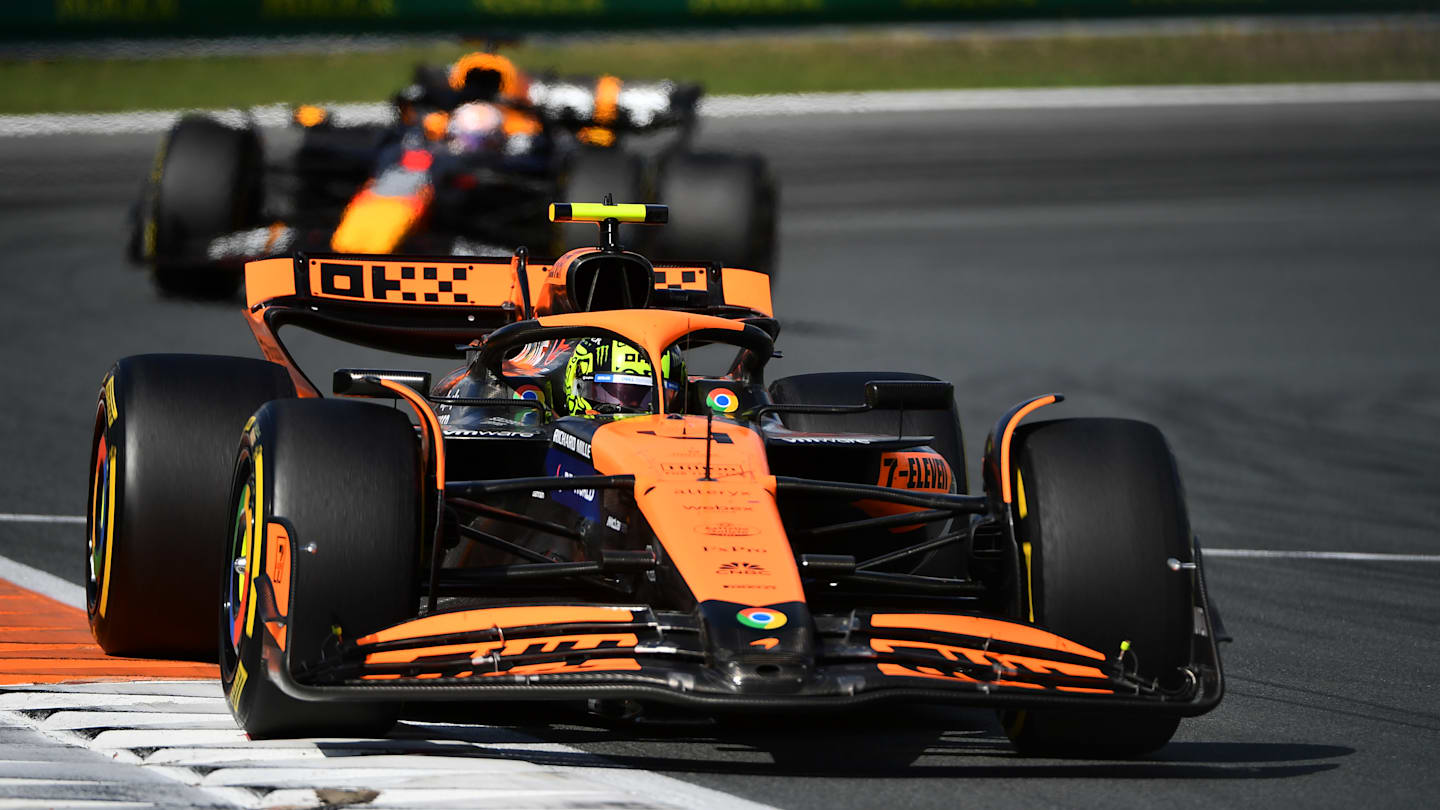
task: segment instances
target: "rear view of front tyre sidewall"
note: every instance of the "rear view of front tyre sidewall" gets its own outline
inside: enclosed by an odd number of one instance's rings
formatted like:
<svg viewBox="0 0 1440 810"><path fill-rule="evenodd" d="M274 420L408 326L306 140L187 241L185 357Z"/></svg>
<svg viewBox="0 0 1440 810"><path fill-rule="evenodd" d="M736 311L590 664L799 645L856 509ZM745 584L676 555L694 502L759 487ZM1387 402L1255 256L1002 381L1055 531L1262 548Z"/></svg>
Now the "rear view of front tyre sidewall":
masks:
<svg viewBox="0 0 1440 810"><path fill-rule="evenodd" d="M237 722L255 739L318 735L381 736L399 716L397 704L309 701L288 696L277 683L283 671L304 680L307 670L342 644L415 615L418 602L417 566L421 495L418 441L409 421L398 411L367 403L330 400L290 400L262 406L242 439L235 466L229 512L231 519L219 609L222 684Z"/></svg>
<svg viewBox="0 0 1440 810"><path fill-rule="evenodd" d="M1071 419L1036 423L1017 429L1013 442L1016 473L1013 481L1018 535L1028 567L1028 581L1022 595L1022 613L1045 628L1113 657L1129 641L1126 658L1138 677L1172 689L1182 684L1189 653L1193 619L1191 575L1168 568L1167 559L1192 560L1192 538L1179 477L1169 446L1156 428L1142 422L1114 419ZM1005 713L1006 730L1019 751L1026 754L1101 757L1133 757L1164 746L1178 726L1178 715L1146 712L1028 710Z"/></svg>
<svg viewBox="0 0 1440 810"><path fill-rule="evenodd" d="M214 578L206 573L220 565L235 443L249 415L264 402L294 396L293 386L285 369L269 362L242 358L196 355L140 355L119 360L102 382L92 439L85 567L89 623L99 646L111 655L167 655L214 661L215 649L213 624Z"/></svg>

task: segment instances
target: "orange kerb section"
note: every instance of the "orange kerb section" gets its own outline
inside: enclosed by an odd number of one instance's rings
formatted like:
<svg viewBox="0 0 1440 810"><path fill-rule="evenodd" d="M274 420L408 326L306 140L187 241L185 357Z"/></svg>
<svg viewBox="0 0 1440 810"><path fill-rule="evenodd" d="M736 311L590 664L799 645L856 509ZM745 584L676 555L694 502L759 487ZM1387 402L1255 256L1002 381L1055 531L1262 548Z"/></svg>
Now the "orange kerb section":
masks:
<svg viewBox="0 0 1440 810"><path fill-rule="evenodd" d="M94 681L126 681L174 678L193 679L219 679L217 666L179 661L149 660L109 657L92 641L85 612L0 579L0 685Z"/></svg>
<svg viewBox="0 0 1440 810"><path fill-rule="evenodd" d="M958 634L1021 644L1064 652L1103 661L1106 657L1101 653L1040 629L1010 622L971 616L935 614L874 614L871 619L872 626L878 628L899 628Z"/></svg>

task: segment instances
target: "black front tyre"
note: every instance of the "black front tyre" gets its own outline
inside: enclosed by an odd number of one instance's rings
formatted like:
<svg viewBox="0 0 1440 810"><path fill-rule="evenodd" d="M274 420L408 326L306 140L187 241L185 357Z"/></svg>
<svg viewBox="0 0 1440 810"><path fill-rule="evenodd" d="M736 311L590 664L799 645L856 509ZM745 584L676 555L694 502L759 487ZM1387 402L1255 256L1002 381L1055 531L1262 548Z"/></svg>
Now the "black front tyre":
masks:
<svg viewBox="0 0 1440 810"><path fill-rule="evenodd" d="M191 115L181 119L170 131L158 167L158 175L150 202L155 284L166 294L222 299L233 295L243 279L240 270L211 266L204 252L210 239L258 225L261 204L263 163L260 142L253 129L235 129L205 116Z"/></svg>
<svg viewBox="0 0 1440 810"><path fill-rule="evenodd" d="M301 701L286 695L274 680L283 667L300 674L343 640L352 640L415 615L418 604L417 564L421 500L419 446L413 428L401 412L363 402L328 400L290 400L262 406L242 440L235 465L229 514L231 521L219 610L221 679L236 721L255 739L320 735L381 736L396 722L398 704ZM285 616L285 621L265 622L266 616Z"/></svg>
<svg viewBox="0 0 1440 810"><path fill-rule="evenodd" d="M1019 426L1012 443L1014 505L1023 558L1028 561L1028 585L1022 582L1021 617L1110 656L1119 654L1123 642L1130 642L1126 662L1139 678L1172 690L1183 685L1191 646L1193 599L1190 575L1171 570L1166 559L1192 561L1192 537L1178 471L1167 443L1157 428L1143 422L1115 419L1070 419ZM1003 713L1007 734L1022 755L1129 757L1151 752L1169 742L1179 723L1178 715L1149 712L1027 710Z"/></svg>
<svg viewBox="0 0 1440 810"><path fill-rule="evenodd" d="M224 554L224 512L228 499L235 442L252 412L266 401L294 396L293 384L284 368L266 361L222 356L155 354L126 357L115 364L102 383L95 419L90 459L91 483L87 513L86 589L88 621L99 646L111 655L167 655L213 661L215 653L213 622L214 579L195 572L214 571Z"/></svg>

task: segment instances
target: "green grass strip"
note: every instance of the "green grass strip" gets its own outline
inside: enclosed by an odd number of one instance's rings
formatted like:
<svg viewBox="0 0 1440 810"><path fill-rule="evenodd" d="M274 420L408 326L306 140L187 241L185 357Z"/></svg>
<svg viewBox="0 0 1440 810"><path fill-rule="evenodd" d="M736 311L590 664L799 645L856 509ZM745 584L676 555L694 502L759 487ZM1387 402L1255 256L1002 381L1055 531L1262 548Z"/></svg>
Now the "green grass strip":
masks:
<svg viewBox="0 0 1440 810"><path fill-rule="evenodd" d="M1440 79L1440 29L1398 27L1363 31L1215 31L1182 35L1002 37L888 31L817 37L745 36L592 39L518 45L504 50L528 71L583 75L611 72L628 78L673 78L701 82L712 95L854 90L1416 80ZM447 43L374 52L142 59L0 60L0 113L73 112L236 106L281 102L383 100L406 82L417 61L445 63L467 49L460 43Z"/></svg>

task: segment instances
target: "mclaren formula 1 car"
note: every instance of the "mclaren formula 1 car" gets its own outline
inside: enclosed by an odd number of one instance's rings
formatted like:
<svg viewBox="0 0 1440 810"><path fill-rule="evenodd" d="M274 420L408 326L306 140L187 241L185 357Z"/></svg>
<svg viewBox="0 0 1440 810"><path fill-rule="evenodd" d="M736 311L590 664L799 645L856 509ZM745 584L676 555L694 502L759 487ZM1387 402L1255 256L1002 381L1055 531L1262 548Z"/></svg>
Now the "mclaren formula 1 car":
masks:
<svg viewBox="0 0 1440 810"><path fill-rule="evenodd" d="M386 733L404 701L588 700L612 710L673 704L706 712L836 710L876 701L956 702L1001 710L1011 739L1022 752L1121 756L1163 746L1182 718L1210 711L1223 694L1215 618L1171 449L1154 426L1128 420L1083 418L1021 422L1062 397L1052 393L1023 402L999 417L983 448L983 482L969 488L951 383L915 373L842 371L765 380L779 331L765 274L719 264L659 263L616 245L618 225L664 221L661 205L555 204L552 219L601 223L602 242L540 265L521 252L497 259L304 254L249 263L245 317L266 359L152 354L121 359L103 380L95 418L86 568L91 629L109 653L218 657L234 717L253 737ZM438 383L426 372L369 368L334 369L327 392L295 364L279 334L292 325L360 344L464 362Z"/></svg>
<svg viewBox="0 0 1440 810"><path fill-rule="evenodd" d="M154 282L168 293L226 297L235 293L246 261L304 251L432 255L506 252L519 244L551 256L581 245L572 231L551 228L543 216L550 200L619 198L670 203L677 219L664 231L625 235L653 257L674 261L702 257L765 272L773 270L777 190L765 161L757 155L698 151L692 145L700 88L671 82L625 82L613 76L579 79L528 76L497 53L472 53L446 69L418 67L414 81L394 98L392 121L345 121L344 113L311 106L296 108L290 128L265 130L251 120L224 120L199 114L185 117L166 134L133 212L129 251L132 261L151 268Z"/></svg>

